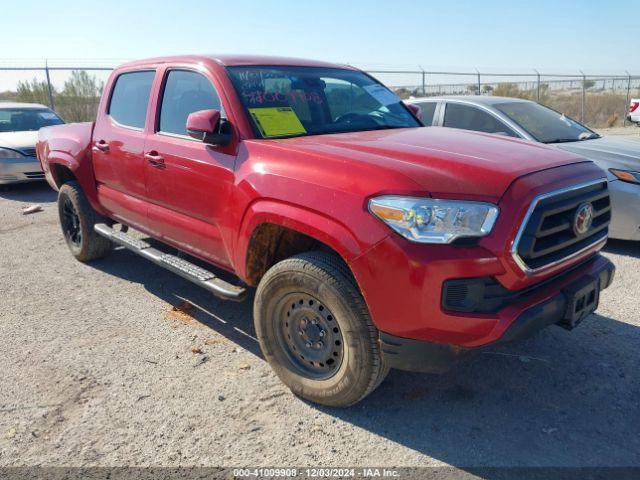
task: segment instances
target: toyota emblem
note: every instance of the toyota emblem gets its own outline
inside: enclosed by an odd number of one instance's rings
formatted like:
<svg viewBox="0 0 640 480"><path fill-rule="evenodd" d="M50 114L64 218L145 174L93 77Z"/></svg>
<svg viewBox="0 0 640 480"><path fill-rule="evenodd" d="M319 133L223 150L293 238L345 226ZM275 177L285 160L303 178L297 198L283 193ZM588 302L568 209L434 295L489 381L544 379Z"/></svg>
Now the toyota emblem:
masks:
<svg viewBox="0 0 640 480"><path fill-rule="evenodd" d="M578 208L575 214L573 221L573 231L577 236L581 236L588 232L592 224L594 216L594 211L593 207L591 203L582 203Z"/></svg>

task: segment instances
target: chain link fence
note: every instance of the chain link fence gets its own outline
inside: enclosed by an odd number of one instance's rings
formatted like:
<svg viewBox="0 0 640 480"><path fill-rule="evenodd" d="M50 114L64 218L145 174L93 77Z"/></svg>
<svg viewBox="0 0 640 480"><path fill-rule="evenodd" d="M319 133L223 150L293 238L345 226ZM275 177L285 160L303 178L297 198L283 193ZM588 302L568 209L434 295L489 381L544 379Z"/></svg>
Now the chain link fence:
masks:
<svg viewBox="0 0 640 480"><path fill-rule="evenodd" d="M76 122L94 120L104 84L113 68L124 61L114 60L107 62L86 60L42 62L7 60L0 60L0 101L13 101L44 104L49 106L54 110L67 122Z"/></svg>
<svg viewBox="0 0 640 480"><path fill-rule="evenodd" d="M628 72L620 74L552 74L533 70L529 73L497 73L473 71L432 71L419 69L380 69L363 67L366 71L390 87L402 98L448 95L490 95L531 99L551 107L594 128L619 126L627 123L626 114L631 98L640 97L640 75L633 75ZM43 62L39 65L31 61L0 60L0 101L21 101L47 104L57 111L66 121L88 121L94 118L104 83L113 67L125 60L76 60Z"/></svg>
<svg viewBox="0 0 640 480"><path fill-rule="evenodd" d="M537 72L525 73L455 72L372 70L368 70L371 74L393 89L403 98L424 96L461 95L490 95L523 98L535 101L559 111L593 128L612 127L627 124L626 116L631 98L640 97L640 75L633 75L627 72L619 75L585 74L581 72L574 74L556 74Z"/></svg>

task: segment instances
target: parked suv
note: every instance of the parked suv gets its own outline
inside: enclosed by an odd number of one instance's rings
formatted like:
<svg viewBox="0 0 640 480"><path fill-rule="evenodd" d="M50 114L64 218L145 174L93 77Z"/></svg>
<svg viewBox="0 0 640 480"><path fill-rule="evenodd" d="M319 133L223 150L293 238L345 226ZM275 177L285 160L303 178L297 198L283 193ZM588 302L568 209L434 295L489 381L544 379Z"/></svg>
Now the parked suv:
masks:
<svg viewBox="0 0 640 480"><path fill-rule="evenodd" d="M116 68L105 86L96 122L44 128L40 132L37 150L49 183L60 191L58 201L62 231L72 254L82 262L107 256L117 243L226 299L241 300L249 288L256 287L254 309L256 332L263 354L285 384L302 397L327 405L346 406L358 401L378 387L390 367L438 373L481 346L520 339L551 323L571 329L597 307L600 291L611 284L615 267L598 253L606 241L610 210L606 178L594 164L576 155L514 139L448 129L426 129L396 95L367 74L352 67L305 60L239 56L182 56L139 61ZM139 230L168 248L163 248L127 234L117 224ZM238 280L233 284L222 280L209 265L234 273ZM168 246L188 254L192 259L170 253Z"/></svg>
<svg viewBox="0 0 640 480"><path fill-rule="evenodd" d="M23 103L0 102L0 185L14 183L28 182L38 180L44 180L44 174L35 154L35 147L38 129L45 126L56 125L64 123L55 113L43 105Z"/></svg>

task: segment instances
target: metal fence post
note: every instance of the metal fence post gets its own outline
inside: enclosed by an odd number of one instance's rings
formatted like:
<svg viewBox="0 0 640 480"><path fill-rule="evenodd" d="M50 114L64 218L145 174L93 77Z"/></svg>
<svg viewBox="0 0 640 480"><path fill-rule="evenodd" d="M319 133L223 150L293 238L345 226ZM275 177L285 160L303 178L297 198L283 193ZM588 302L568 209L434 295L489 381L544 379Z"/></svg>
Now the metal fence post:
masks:
<svg viewBox="0 0 640 480"><path fill-rule="evenodd" d="M48 65L48 61L46 59L45 62L45 71L47 84L49 101L49 105L52 110L55 110L54 105L53 94L49 71Z"/></svg>
<svg viewBox="0 0 640 480"><path fill-rule="evenodd" d="M626 74L627 72L627 82L626 101L625 106L623 112L623 126L626 126L627 122L627 116L626 112L629 107L630 103L630 98L631 80L631 76L629 72L625 71Z"/></svg>
<svg viewBox="0 0 640 480"><path fill-rule="evenodd" d="M477 94L480 95L481 95L481 76L480 72L476 69L477 73Z"/></svg>
<svg viewBox="0 0 640 480"><path fill-rule="evenodd" d="M535 69L533 70L536 72L537 78L537 101L539 104L540 100L540 86L541 88L540 80L540 73Z"/></svg>
<svg viewBox="0 0 640 480"><path fill-rule="evenodd" d="M585 123L586 98L586 77L584 73L580 69L580 72L582 76L582 91L581 112L581 123Z"/></svg>
<svg viewBox="0 0 640 480"><path fill-rule="evenodd" d="M422 79L422 95L425 96L426 94L426 73L422 67L420 67L421 71Z"/></svg>

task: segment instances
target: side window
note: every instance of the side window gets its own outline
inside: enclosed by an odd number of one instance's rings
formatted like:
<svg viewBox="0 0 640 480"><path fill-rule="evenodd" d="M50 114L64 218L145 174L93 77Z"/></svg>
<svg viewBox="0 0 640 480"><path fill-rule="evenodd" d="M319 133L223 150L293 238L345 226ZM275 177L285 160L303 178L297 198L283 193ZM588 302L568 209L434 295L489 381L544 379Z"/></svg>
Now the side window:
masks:
<svg viewBox="0 0 640 480"><path fill-rule="evenodd" d="M444 121L444 126L454 128L490 133L500 133L515 137L516 135L510 128L491 115L477 108L472 106L454 103L447 103L446 106Z"/></svg>
<svg viewBox="0 0 640 480"><path fill-rule="evenodd" d="M219 97L211 83L208 79L199 73L185 70L170 70L165 84L161 107L159 131L172 134L187 135L186 124L188 115L196 111L212 109L221 110L221 103Z"/></svg>
<svg viewBox="0 0 640 480"><path fill-rule="evenodd" d="M423 116L423 122L425 126L431 126L433 123L433 118L436 110L437 102L420 102L422 103L415 103L421 108Z"/></svg>
<svg viewBox="0 0 640 480"><path fill-rule="evenodd" d="M124 73L117 78L111 97L108 114L117 122L122 125L137 128L144 128L150 93L155 74L155 71L142 71L138 72Z"/></svg>

